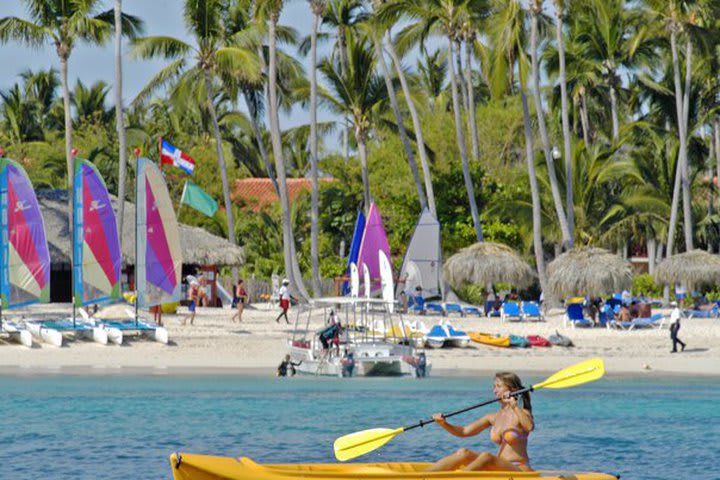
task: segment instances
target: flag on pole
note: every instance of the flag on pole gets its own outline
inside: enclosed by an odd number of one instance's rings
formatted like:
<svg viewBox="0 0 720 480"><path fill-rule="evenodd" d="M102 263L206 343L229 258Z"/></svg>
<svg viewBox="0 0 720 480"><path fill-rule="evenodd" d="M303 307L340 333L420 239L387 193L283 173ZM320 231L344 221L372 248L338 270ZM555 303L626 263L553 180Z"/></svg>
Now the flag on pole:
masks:
<svg viewBox="0 0 720 480"><path fill-rule="evenodd" d="M217 202L208 194L192 181L187 180L184 186L181 198L180 203L187 205L210 217L214 216L218 209Z"/></svg>
<svg viewBox="0 0 720 480"><path fill-rule="evenodd" d="M188 174L192 174L195 167L195 160L188 155L165 140L161 138L161 163L173 165L183 170Z"/></svg>

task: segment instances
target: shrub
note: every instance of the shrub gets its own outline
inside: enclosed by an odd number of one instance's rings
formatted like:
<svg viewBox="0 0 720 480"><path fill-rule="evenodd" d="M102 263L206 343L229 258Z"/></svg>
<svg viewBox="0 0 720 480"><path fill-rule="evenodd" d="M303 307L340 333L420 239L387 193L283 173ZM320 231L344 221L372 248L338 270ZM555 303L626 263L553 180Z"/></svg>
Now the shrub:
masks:
<svg viewBox="0 0 720 480"><path fill-rule="evenodd" d="M658 298L662 296L662 287L655 282L651 275L647 274L637 275L633 280L632 294L636 296L642 295L653 298Z"/></svg>

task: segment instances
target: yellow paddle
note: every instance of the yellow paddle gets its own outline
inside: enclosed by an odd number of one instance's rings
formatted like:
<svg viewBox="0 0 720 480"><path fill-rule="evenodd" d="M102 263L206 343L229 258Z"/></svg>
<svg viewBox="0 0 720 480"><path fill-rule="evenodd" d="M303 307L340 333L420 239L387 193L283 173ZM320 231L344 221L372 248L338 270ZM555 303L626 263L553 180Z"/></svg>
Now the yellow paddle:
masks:
<svg viewBox="0 0 720 480"><path fill-rule="evenodd" d="M336 439L334 443L334 450L336 458L340 461L346 461L368 453L382 446L400 433L432 423L435 421L431 419L422 421L409 427L402 427L394 429L380 428L369 429L349 434ZM554 389L567 388L597 380L604 375L604 364L602 358L594 358L566 368L549 377L544 381L527 388L512 392L510 395L517 396L543 388L549 388ZM447 418L484 406L494 403L501 399L498 398L443 415Z"/></svg>

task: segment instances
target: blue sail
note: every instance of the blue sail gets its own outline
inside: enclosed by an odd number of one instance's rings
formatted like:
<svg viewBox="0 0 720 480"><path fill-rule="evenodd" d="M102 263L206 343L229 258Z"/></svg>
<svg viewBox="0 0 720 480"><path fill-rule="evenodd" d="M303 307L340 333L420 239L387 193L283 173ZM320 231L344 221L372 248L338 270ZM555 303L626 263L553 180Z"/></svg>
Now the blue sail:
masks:
<svg viewBox="0 0 720 480"><path fill-rule="evenodd" d="M350 276L350 267L351 263L357 264L362 238L364 233L366 220L362 210L359 210L356 222L350 249L346 271L346 275ZM343 285L343 295L349 294L350 290L349 284L346 280Z"/></svg>

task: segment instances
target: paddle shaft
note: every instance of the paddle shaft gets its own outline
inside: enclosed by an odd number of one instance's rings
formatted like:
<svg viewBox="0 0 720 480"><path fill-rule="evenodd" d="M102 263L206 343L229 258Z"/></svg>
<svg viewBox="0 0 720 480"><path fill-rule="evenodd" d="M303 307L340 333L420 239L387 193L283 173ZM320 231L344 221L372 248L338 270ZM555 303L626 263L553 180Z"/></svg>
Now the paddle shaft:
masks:
<svg viewBox="0 0 720 480"><path fill-rule="evenodd" d="M492 400L487 401L468 407L447 414L443 414L444 418L449 418L453 416L461 414L466 412L472 410L498 402L502 399L501 398L497 398ZM432 419L428 420L424 420L411 426L402 428L404 432L415 428L421 427L421 428L428 424L435 423L435 420ZM530 392L534 391L534 387L530 386L510 393L509 396L518 396Z"/></svg>

